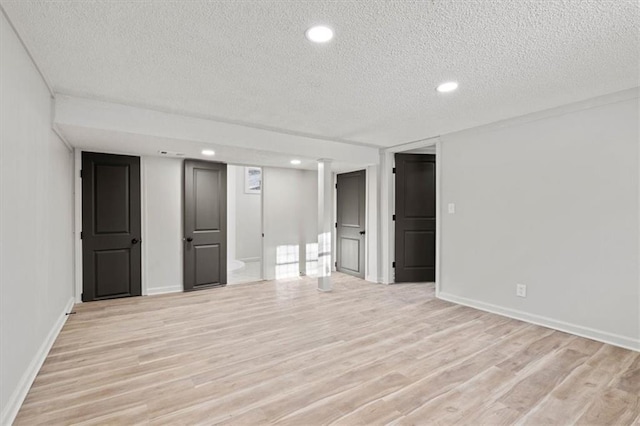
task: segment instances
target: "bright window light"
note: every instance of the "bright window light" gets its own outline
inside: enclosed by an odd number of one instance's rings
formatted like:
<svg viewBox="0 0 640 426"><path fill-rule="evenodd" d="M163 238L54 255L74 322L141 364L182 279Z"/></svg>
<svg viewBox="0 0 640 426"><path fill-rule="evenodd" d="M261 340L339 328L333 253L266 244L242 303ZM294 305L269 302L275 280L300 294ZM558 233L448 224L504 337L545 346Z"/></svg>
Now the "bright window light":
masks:
<svg viewBox="0 0 640 426"><path fill-rule="evenodd" d="M318 272L318 243L307 243L306 246L306 276L317 276Z"/></svg>
<svg viewBox="0 0 640 426"><path fill-rule="evenodd" d="M299 260L300 254L298 245L281 245L276 248L276 265L275 278L279 279L297 277L300 275Z"/></svg>

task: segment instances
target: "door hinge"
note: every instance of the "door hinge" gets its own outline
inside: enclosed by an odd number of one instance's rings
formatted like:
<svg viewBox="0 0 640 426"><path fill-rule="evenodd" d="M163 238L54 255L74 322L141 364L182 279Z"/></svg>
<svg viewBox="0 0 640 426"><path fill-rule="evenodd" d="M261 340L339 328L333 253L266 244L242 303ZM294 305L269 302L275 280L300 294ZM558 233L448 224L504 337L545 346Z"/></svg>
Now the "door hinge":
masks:
<svg viewBox="0 0 640 426"><path fill-rule="evenodd" d="M337 221L335 224L335 227L337 230L338 226Z"/></svg>
<svg viewBox="0 0 640 426"><path fill-rule="evenodd" d="M392 173L395 174L396 172L396 168L394 168L396 167L392 168Z"/></svg>
<svg viewBox="0 0 640 426"><path fill-rule="evenodd" d="M81 230L80 235L80 239L83 239L83 233Z"/></svg>
<svg viewBox="0 0 640 426"><path fill-rule="evenodd" d="M83 170L81 169L79 173L81 179L82 177L83 179Z"/></svg>
<svg viewBox="0 0 640 426"><path fill-rule="evenodd" d="M396 262L394 262L396 261L392 262L392 267L395 268L396 266Z"/></svg>
<svg viewBox="0 0 640 426"><path fill-rule="evenodd" d="M338 184L336 182L335 186L336 190L338 188Z"/></svg>
<svg viewBox="0 0 640 426"><path fill-rule="evenodd" d="M334 262L336 269L338 266L337 262Z"/></svg>
<svg viewBox="0 0 640 426"><path fill-rule="evenodd" d="M392 216L392 220L395 221L396 220L396 216L394 213Z"/></svg>

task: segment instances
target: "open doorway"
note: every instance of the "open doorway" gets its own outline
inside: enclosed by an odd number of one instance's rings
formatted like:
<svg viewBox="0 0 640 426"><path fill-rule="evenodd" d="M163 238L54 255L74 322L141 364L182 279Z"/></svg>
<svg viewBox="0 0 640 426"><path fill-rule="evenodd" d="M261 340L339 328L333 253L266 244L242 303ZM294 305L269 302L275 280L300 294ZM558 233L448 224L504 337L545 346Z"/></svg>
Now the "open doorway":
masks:
<svg viewBox="0 0 640 426"><path fill-rule="evenodd" d="M262 280L262 198L262 169L258 167L228 165L227 174L227 208L228 212L227 221L228 232L227 239L227 255L228 285L248 283Z"/></svg>

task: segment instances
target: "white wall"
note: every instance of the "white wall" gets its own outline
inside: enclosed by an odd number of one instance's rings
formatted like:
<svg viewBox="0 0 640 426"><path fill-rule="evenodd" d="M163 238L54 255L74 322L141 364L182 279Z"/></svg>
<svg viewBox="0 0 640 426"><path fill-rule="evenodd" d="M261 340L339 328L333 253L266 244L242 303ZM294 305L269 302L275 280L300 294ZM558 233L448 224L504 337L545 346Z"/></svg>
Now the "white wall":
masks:
<svg viewBox="0 0 640 426"><path fill-rule="evenodd" d="M0 407L2 415L0 424L9 424L15 415L38 370L66 317L64 313L71 308L73 301L73 248L72 180L73 162L72 153L51 129L51 99L48 89L4 16L0 14L0 269Z"/></svg>
<svg viewBox="0 0 640 426"><path fill-rule="evenodd" d="M235 208L236 232L235 241L236 259L246 261L259 260L261 256L262 237L261 208L261 194L249 194L245 193L245 167L239 166L230 166L229 175L235 173Z"/></svg>
<svg viewBox="0 0 640 426"><path fill-rule="evenodd" d="M366 199L366 245L366 270L365 279L368 281L378 283L380 279L378 272L378 223L379 219L378 202L379 166L367 166L366 173L367 178Z"/></svg>
<svg viewBox="0 0 640 426"><path fill-rule="evenodd" d="M265 231L265 279L274 279L276 274L276 256L278 247L290 245L298 245L300 252L300 272L306 272L304 254L306 244L316 244L318 238L317 231L318 189L317 172L310 171L278 168L263 168L264 213Z"/></svg>
<svg viewBox="0 0 640 426"><path fill-rule="evenodd" d="M142 245L145 252L146 264L144 265L147 294L156 294L183 290L183 261L182 178L183 171L182 160L177 158L143 157L142 166L144 175L143 184L144 208L143 215L143 224L145 235Z"/></svg>
<svg viewBox="0 0 640 426"><path fill-rule="evenodd" d="M145 235L143 241L146 262L142 265L145 271L146 294L156 294L183 290L182 191L182 158L142 157L144 206L143 211L143 224ZM317 242L316 226L317 208L317 172L266 167L263 171L265 198L265 223L267 231L265 242L269 248L265 267L268 272L267 278L274 278L277 246L295 244L301 248L301 271L304 272L304 249L306 244ZM253 243L256 257L260 257L261 227L259 212L260 196L244 194L244 167L229 166L229 176L235 187L236 215L228 219L237 218L237 234L251 222L256 228L257 237ZM247 210L246 205L257 201L259 207L244 215L241 210ZM235 249L240 253L240 236ZM245 205L240 200L244 197L250 198Z"/></svg>
<svg viewBox="0 0 640 426"><path fill-rule="evenodd" d="M563 112L531 121L443 136L441 145L442 237L440 297L510 315L640 350L639 265L639 116L638 98L576 111ZM528 285L527 299L515 297L516 282ZM456 203L455 215L446 214L447 203Z"/></svg>
<svg viewBox="0 0 640 426"><path fill-rule="evenodd" d="M227 172L227 264L231 266L231 262L234 262L236 258L236 233L237 229L236 212L236 201L237 185L236 176L237 174L235 170L237 166L228 165Z"/></svg>

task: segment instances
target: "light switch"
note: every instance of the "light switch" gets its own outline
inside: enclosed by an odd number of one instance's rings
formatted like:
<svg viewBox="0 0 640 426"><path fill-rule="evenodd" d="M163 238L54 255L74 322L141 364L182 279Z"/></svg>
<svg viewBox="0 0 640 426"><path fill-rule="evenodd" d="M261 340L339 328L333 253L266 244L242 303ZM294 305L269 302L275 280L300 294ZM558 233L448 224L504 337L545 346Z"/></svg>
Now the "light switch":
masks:
<svg viewBox="0 0 640 426"><path fill-rule="evenodd" d="M455 214L455 203L449 203L448 206L448 213L451 214Z"/></svg>

